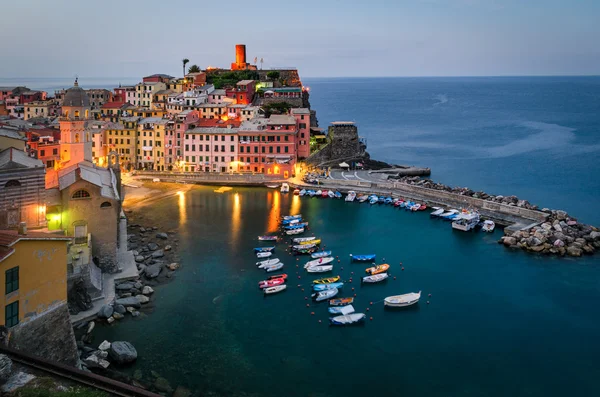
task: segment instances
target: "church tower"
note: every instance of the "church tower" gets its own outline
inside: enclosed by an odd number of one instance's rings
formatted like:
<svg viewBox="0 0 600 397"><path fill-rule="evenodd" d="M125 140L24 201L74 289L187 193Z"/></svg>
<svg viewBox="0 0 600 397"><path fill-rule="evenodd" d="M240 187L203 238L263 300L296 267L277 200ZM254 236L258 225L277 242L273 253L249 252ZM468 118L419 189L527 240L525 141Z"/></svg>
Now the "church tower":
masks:
<svg viewBox="0 0 600 397"><path fill-rule="evenodd" d="M61 116L59 119L61 135L60 146L60 163L59 168L63 168L75 164L86 161L92 163L92 139L91 132L86 129L86 124L90 117L90 105L89 98L85 91L79 87L77 79L76 79L73 87L67 90L64 97Z"/></svg>

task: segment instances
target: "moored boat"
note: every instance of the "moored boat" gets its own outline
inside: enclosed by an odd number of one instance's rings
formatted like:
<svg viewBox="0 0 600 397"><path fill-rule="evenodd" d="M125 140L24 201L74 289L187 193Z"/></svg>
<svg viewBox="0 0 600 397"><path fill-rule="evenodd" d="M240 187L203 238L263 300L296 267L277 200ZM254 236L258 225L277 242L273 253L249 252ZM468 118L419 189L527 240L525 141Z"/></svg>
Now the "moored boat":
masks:
<svg viewBox="0 0 600 397"><path fill-rule="evenodd" d="M258 236L258 240L261 241L277 241L278 237L276 236L265 235L263 236Z"/></svg>
<svg viewBox="0 0 600 397"><path fill-rule="evenodd" d="M323 278L319 279L313 280L313 284L323 284L334 283L338 281L339 281L340 277L339 274L338 276L332 277Z"/></svg>
<svg viewBox="0 0 600 397"><path fill-rule="evenodd" d="M306 194L311 197L313 197L314 196L316 192L315 191L311 189L312 190L307 190Z"/></svg>
<svg viewBox="0 0 600 397"><path fill-rule="evenodd" d="M369 199L369 204L373 205L374 204L378 203L378 197L376 196L371 196Z"/></svg>
<svg viewBox="0 0 600 397"><path fill-rule="evenodd" d="M339 291L339 290L334 288L329 290L323 291L318 292L311 295L312 299L317 302L329 299L335 296L336 296Z"/></svg>
<svg viewBox="0 0 600 397"><path fill-rule="evenodd" d="M330 300L329 303L330 306L339 306L352 304L354 302L354 298L352 297L348 297L344 298L339 298Z"/></svg>
<svg viewBox="0 0 600 397"><path fill-rule="evenodd" d="M421 204L419 208L417 209L420 211L422 211L426 209L428 207L424 204Z"/></svg>
<svg viewBox="0 0 600 397"><path fill-rule="evenodd" d="M317 284L313 285L313 290L316 291L323 291L333 289L339 289L343 287L344 283L340 282L339 282L334 283L322 284Z"/></svg>
<svg viewBox="0 0 600 397"><path fill-rule="evenodd" d="M340 314L345 315L353 313L355 310L353 306L351 305L345 305L343 306L332 306L328 308L328 312L332 314Z"/></svg>
<svg viewBox="0 0 600 397"><path fill-rule="evenodd" d="M321 190L317 190L315 193L315 196L320 197L322 196L322 192Z"/></svg>
<svg viewBox="0 0 600 397"><path fill-rule="evenodd" d="M349 191L345 199L345 201L349 202L353 202L356 198L356 192L354 191Z"/></svg>
<svg viewBox="0 0 600 397"><path fill-rule="evenodd" d="M267 272L271 272L279 270L283 267L284 264L281 262L266 267L263 269Z"/></svg>
<svg viewBox="0 0 600 397"><path fill-rule="evenodd" d="M301 223L297 223L288 225L284 225L283 228L284 230L288 230L299 229L303 228L306 226L308 226L308 222L299 222Z"/></svg>
<svg viewBox="0 0 600 397"><path fill-rule="evenodd" d="M380 265L379 265L372 267L366 269L365 272L371 274L369 275L374 275L382 273L384 273L389 269L390 265L388 264L382 264Z"/></svg>
<svg viewBox="0 0 600 397"><path fill-rule="evenodd" d="M297 228L299 229L286 230L285 234L286 233L288 235L295 235L303 233L306 230L303 228Z"/></svg>
<svg viewBox="0 0 600 397"><path fill-rule="evenodd" d="M283 285L273 286L275 287L270 287L266 288L263 290L264 294L272 294L280 292L286 289L287 287L284 283Z"/></svg>
<svg viewBox="0 0 600 397"><path fill-rule="evenodd" d="M283 183L281 186L281 190L280 188L281 193L288 193L290 189L288 183Z"/></svg>
<svg viewBox="0 0 600 397"><path fill-rule="evenodd" d="M354 261L364 262L365 261L370 261L375 260L376 256L376 254L358 255L354 254L350 254L351 260Z"/></svg>
<svg viewBox="0 0 600 397"><path fill-rule="evenodd" d="M319 273L328 272L333 270L333 265L319 265L317 266L313 266L306 269L307 272L310 273Z"/></svg>
<svg viewBox="0 0 600 397"><path fill-rule="evenodd" d="M306 244L294 245L293 244L292 249L296 251L308 249L316 247L316 244L308 242L311 244Z"/></svg>
<svg viewBox="0 0 600 397"><path fill-rule="evenodd" d="M297 243L308 242L316 239L316 237L312 236L314 237L302 237L294 238L293 237L292 242Z"/></svg>
<svg viewBox="0 0 600 397"><path fill-rule="evenodd" d="M387 273L378 273L380 274L375 274L370 276L366 276L362 278L362 282L367 283L375 283L380 282L385 280L389 277Z"/></svg>
<svg viewBox="0 0 600 397"><path fill-rule="evenodd" d="M271 185L266 185L266 187L274 189L279 187L279 185L277 184L269 184Z"/></svg>
<svg viewBox="0 0 600 397"><path fill-rule="evenodd" d="M490 220L486 220L483 222L482 229L485 232L493 232L495 228L495 224L494 221Z"/></svg>
<svg viewBox="0 0 600 397"><path fill-rule="evenodd" d="M392 307L404 307L409 306L415 304L419 301L421 294L421 290L417 293L409 293L405 294L386 297L384 300L384 305Z"/></svg>
<svg viewBox="0 0 600 397"><path fill-rule="evenodd" d="M303 189L299 191L299 196L303 196L306 195L307 192L306 189Z"/></svg>
<svg viewBox="0 0 600 397"><path fill-rule="evenodd" d="M300 189L296 188L295 190L294 188L293 194L296 195L300 195Z"/></svg>
<svg viewBox="0 0 600 397"><path fill-rule="evenodd" d="M335 325L347 325L356 323L360 322L364 320L366 316L364 313L353 313L351 314L343 315L330 318L330 324Z"/></svg>
<svg viewBox="0 0 600 397"><path fill-rule="evenodd" d="M267 278L270 280L277 279L282 278L280 279L286 280L287 278L287 274L283 273L283 274L272 275Z"/></svg>
<svg viewBox="0 0 600 397"><path fill-rule="evenodd" d="M307 241L302 241L298 244L303 245L307 245L311 244L318 245L321 243L321 239L315 239Z"/></svg>
<svg viewBox="0 0 600 397"><path fill-rule="evenodd" d="M442 208L440 208L435 210L429 215L432 217L437 217L444 213L446 211Z"/></svg>
<svg viewBox="0 0 600 397"><path fill-rule="evenodd" d="M313 266L318 266L327 264L333 262L334 258L332 257L325 257L323 258L315 259L307 262L304 266L305 270Z"/></svg>
<svg viewBox="0 0 600 397"><path fill-rule="evenodd" d="M281 278L276 278L274 279L264 280L259 282L258 285L259 288L262 289L275 286L280 285L285 283L285 279Z"/></svg>
<svg viewBox="0 0 600 397"><path fill-rule="evenodd" d="M361 195L357 197L357 201L360 203L362 203L368 200L370 198L366 195Z"/></svg>
<svg viewBox="0 0 600 397"><path fill-rule="evenodd" d="M271 256L272 256L272 252L257 252L256 254L257 258L267 258Z"/></svg>
<svg viewBox="0 0 600 397"><path fill-rule="evenodd" d="M470 231L476 227L480 220L479 214L476 212L470 212L466 213L462 213L459 219L452 222L452 228L457 230L466 231Z"/></svg>
<svg viewBox="0 0 600 397"><path fill-rule="evenodd" d="M393 198L389 196L385 198L384 201L385 204L392 204L393 200Z"/></svg>
<svg viewBox="0 0 600 397"><path fill-rule="evenodd" d="M328 198L329 196L329 191L327 190L323 190L321 196L323 198Z"/></svg>
<svg viewBox="0 0 600 397"><path fill-rule="evenodd" d="M254 248L254 251L257 252L270 252L274 250L276 248L273 246L269 247L258 247Z"/></svg>
<svg viewBox="0 0 600 397"><path fill-rule="evenodd" d="M314 246L306 248L303 246L302 245L303 248L292 250L292 253L295 255L311 254L317 251L319 249L315 246Z"/></svg>
<svg viewBox="0 0 600 397"><path fill-rule="evenodd" d="M332 251L318 251L320 252L315 252L311 254L311 258L316 259L326 257L331 255L332 253Z"/></svg>
<svg viewBox="0 0 600 397"><path fill-rule="evenodd" d="M262 261L256 262L256 265L260 268L266 266L274 265L275 264L281 261L277 258L272 258L274 259L269 259Z"/></svg>
<svg viewBox="0 0 600 397"><path fill-rule="evenodd" d="M329 198L336 198L336 192L330 190L328 193Z"/></svg>
<svg viewBox="0 0 600 397"><path fill-rule="evenodd" d="M295 219L301 219L302 217L302 215L301 214L297 214L295 215L291 215L285 216L284 215L282 219L284 220Z"/></svg>

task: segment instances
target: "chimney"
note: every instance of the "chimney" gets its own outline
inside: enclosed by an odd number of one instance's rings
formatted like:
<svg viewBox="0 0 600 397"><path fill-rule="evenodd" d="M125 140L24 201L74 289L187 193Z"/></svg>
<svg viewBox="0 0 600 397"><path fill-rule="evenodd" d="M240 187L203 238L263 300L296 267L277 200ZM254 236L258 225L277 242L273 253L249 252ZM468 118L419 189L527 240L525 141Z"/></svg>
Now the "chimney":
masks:
<svg viewBox="0 0 600 397"><path fill-rule="evenodd" d="M20 222L18 228L18 234L21 235L27 235L27 226L26 222Z"/></svg>

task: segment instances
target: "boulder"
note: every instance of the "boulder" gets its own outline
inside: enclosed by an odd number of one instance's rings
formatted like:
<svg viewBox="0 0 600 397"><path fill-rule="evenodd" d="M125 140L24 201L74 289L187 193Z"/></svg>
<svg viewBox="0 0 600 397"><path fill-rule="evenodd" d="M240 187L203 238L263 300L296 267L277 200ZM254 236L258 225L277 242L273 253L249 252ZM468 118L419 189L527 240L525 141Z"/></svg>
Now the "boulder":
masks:
<svg viewBox="0 0 600 397"><path fill-rule="evenodd" d="M136 255L138 256L135 256L135 260L137 263L141 263L142 262L145 260L144 256L140 255Z"/></svg>
<svg viewBox="0 0 600 397"><path fill-rule="evenodd" d="M552 225L550 223L546 222L541 225L542 230L543 229L546 230L550 230L552 229Z"/></svg>
<svg viewBox="0 0 600 397"><path fill-rule="evenodd" d="M594 241L600 241L600 232L596 231L592 231L589 235Z"/></svg>
<svg viewBox="0 0 600 397"><path fill-rule="evenodd" d="M89 322L88 327L86 331L86 334L90 334L93 330L95 327L95 323L94 321L90 321L90 324Z"/></svg>
<svg viewBox="0 0 600 397"><path fill-rule="evenodd" d="M164 251L169 251L173 248L172 247L171 245L167 245L164 247Z"/></svg>
<svg viewBox="0 0 600 397"><path fill-rule="evenodd" d="M582 249L579 248L574 246L568 246L566 250L567 254L574 257L580 257L582 254Z"/></svg>
<svg viewBox="0 0 600 397"><path fill-rule="evenodd" d="M172 263L168 265L167 264L167 268L172 271L177 270L180 266L179 264L175 262L176 263Z"/></svg>
<svg viewBox="0 0 600 397"><path fill-rule="evenodd" d="M181 386L178 386L172 396L175 397L190 397L192 394L190 390L185 388Z"/></svg>
<svg viewBox="0 0 600 397"><path fill-rule="evenodd" d="M159 377L155 380L154 385L154 387L159 391L165 393L172 393L173 389L171 387L169 383L165 378Z"/></svg>
<svg viewBox="0 0 600 397"><path fill-rule="evenodd" d="M83 358L83 363L89 368L99 368L106 369L111 364L108 361L95 355L89 355L89 356L84 359Z"/></svg>
<svg viewBox="0 0 600 397"><path fill-rule="evenodd" d="M161 269L161 265L159 264L155 264L153 265L147 266L145 270L144 271L145 276L150 279L158 277L160 273Z"/></svg>
<svg viewBox="0 0 600 397"><path fill-rule="evenodd" d="M106 319L107 323L111 324L115 321L114 317L110 316L112 317L109 317Z"/></svg>
<svg viewBox="0 0 600 397"><path fill-rule="evenodd" d="M119 320L124 318L124 314L114 312L112 317L116 320Z"/></svg>
<svg viewBox="0 0 600 397"><path fill-rule="evenodd" d="M126 298L118 299L116 301L117 304L122 305L126 307L130 307L139 308L141 307L140 303L138 299L134 297L130 297Z"/></svg>
<svg viewBox="0 0 600 397"><path fill-rule="evenodd" d="M106 351L110 349L111 343L106 340L104 340L98 347L98 349L102 351Z"/></svg>
<svg viewBox="0 0 600 397"><path fill-rule="evenodd" d="M12 361L8 356L4 354L0 354L0 384L4 384L10 377L12 372Z"/></svg>
<svg viewBox="0 0 600 397"><path fill-rule="evenodd" d="M556 218L559 220L565 220L567 218L567 214L566 212L561 210L557 210L556 213Z"/></svg>
<svg viewBox="0 0 600 397"><path fill-rule="evenodd" d="M593 254L595 251L595 249L590 245L584 245L583 248L582 248L585 253L589 254Z"/></svg>
<svg viewBox="0 0 600 397"><path fill-rule="evenodd" d="M154 252L153 251L152 256L154 258L160 258L164 256L164 251L162 250L158 250Z"/></svg>
<svg viewBox="0 0 600 397"><path fill-rule="evenodd" d="M149 286L144 286L142 290L142 294L145 295L150 295L155 291Z"/></svg>
<svg viewBox="0 0 600 397"><path fill-rule="evenodd" d="M111 346L109 350L109 354L112 360L119 364L124 364L134 362L137 358L137 352L134 346L130 342L124 341L116 341L111 344Z"/></svg>
<svg viewBox="0 0 600 397"><path fill-rule="evenodd" d="M167 240L168 238L168 237L167 233L157 233L155 237L163 240Z"/></svg>
<svg viewBox="0 0 600 397"><path fill-rule="evenodd" d="M517 239L514 237L504 237L503 244L506 246L511 246L516 244L517 243Z"/></svg>
<svg viewBox="0 0 600 397"><path fill-rule="evenodd" d="M130 282L123 282L125 283L121 283L115 286L115 289L118 291L126 291L131 289L134 288L134 283Z"/></svg>
<svg viewBox="0 0 600 397"><path fill-rule="evenodd" d="M135 297L141 304L148 303L150 300L151 299L144 295L136 295Z"/></svg>
<svg viewBox="0 0 600 397"><path fill-rule="evenodd" d="M159 248L158 244L151 242L147 244L147 246L148 250L153 251L157 250Z"/></svg>
<svg viewBox="0 0 600 397"><path fill-rule="evenodd" d="M115 313L124 314L126 311L125 307L123 305L117 304L114 307L114 311Z"/></svg>
<svg viewBox="0 0 600 397"><path fill-rule="evenodd" d="M97 314L98 317L102 319L107 319L112 316L114 310L112 306L105 304L100 309Z"/></svg>
<svg viewBox="0 0 600 397"><path fill-rule="evenodd" d="M562 240L558 239L556 241L555 239L554 246L557 247L564 247L565 243Z"/></svg>
<svg viewBox="0 0 600 397"><path fill-rule="evenodd" d="M143 227L140 227L139 231L142 233L145 233L146 231L147 230Z"/></svg>
<svg viewBox="0 0 600 397"><path fill-rule="evenodd" d="M131 313L132 317L136 317L140 316L140 312L138 311L134 311L132 312Z"/></svg>
<svg viewBox="0 0 600 397"><path fill-rule="evenodd" d="M557 223L553 225L553 228L558 232L562 233L562 228L559 223Z"/></svg>
<svg viewBox="0 0 600 397"><path fill-rule="evenodd" d="M132 313L136 311L136 308L134 307L127 307L127 312Z"/></svg>
<svg viewBox="0 0 600 397"><path fill-rule="evenodd" d="M537 237L531 237L526 241L529 246L534 247L543 244L543 242Z"/></svg>
<svg viewBox="0 0 600 397"><path fill-rule="evenodd" d="M529 250L533 252L542 252L545 248L545 246L543 245L539 245L537 246L529 247Z"/></svg>
<svg viewBox="0 0 600 397"><path fill-rule="evenodd" d="M134 288L139 290L142 289L143 285L140 281L138 281L134 283Z"/></svg>

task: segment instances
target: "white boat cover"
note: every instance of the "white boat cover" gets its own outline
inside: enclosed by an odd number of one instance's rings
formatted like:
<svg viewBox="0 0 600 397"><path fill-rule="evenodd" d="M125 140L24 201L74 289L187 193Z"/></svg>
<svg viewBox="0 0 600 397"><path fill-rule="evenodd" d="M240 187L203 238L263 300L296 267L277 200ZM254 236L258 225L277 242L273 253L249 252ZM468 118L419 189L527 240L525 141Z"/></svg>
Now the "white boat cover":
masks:
<svg viewBox="0 0 600 397"><path fill-rule="evenodd" d="M420 299L421 291L417 292L419 293L411 293L400 295L386 297L384 300L389 303L396 304L406 304L414 301Z"/></svg>
<svg viewBox="0 0 600 397"><path fill-rule="evenodd" d="M333 268L332 264L327 266L316 266L310 267L306 269L308 273L315 273L331 271Z"/></svg>
<svg viewBox="0 0 600 397"><path fill-rule="evenodd" d="M349 305L341 307L340 312L341 314L346 315L353 313L354 313L355 310L353 306L352 305Z"/></svg>
<svg viewBox="0 0 600 397"><path fill-rule="evenodd" d="M335 259L332 257L323 257L325 258L321 258L309 261L304 265L304 268L307 269L311 267L324 265L332 262Z"/></svg>

